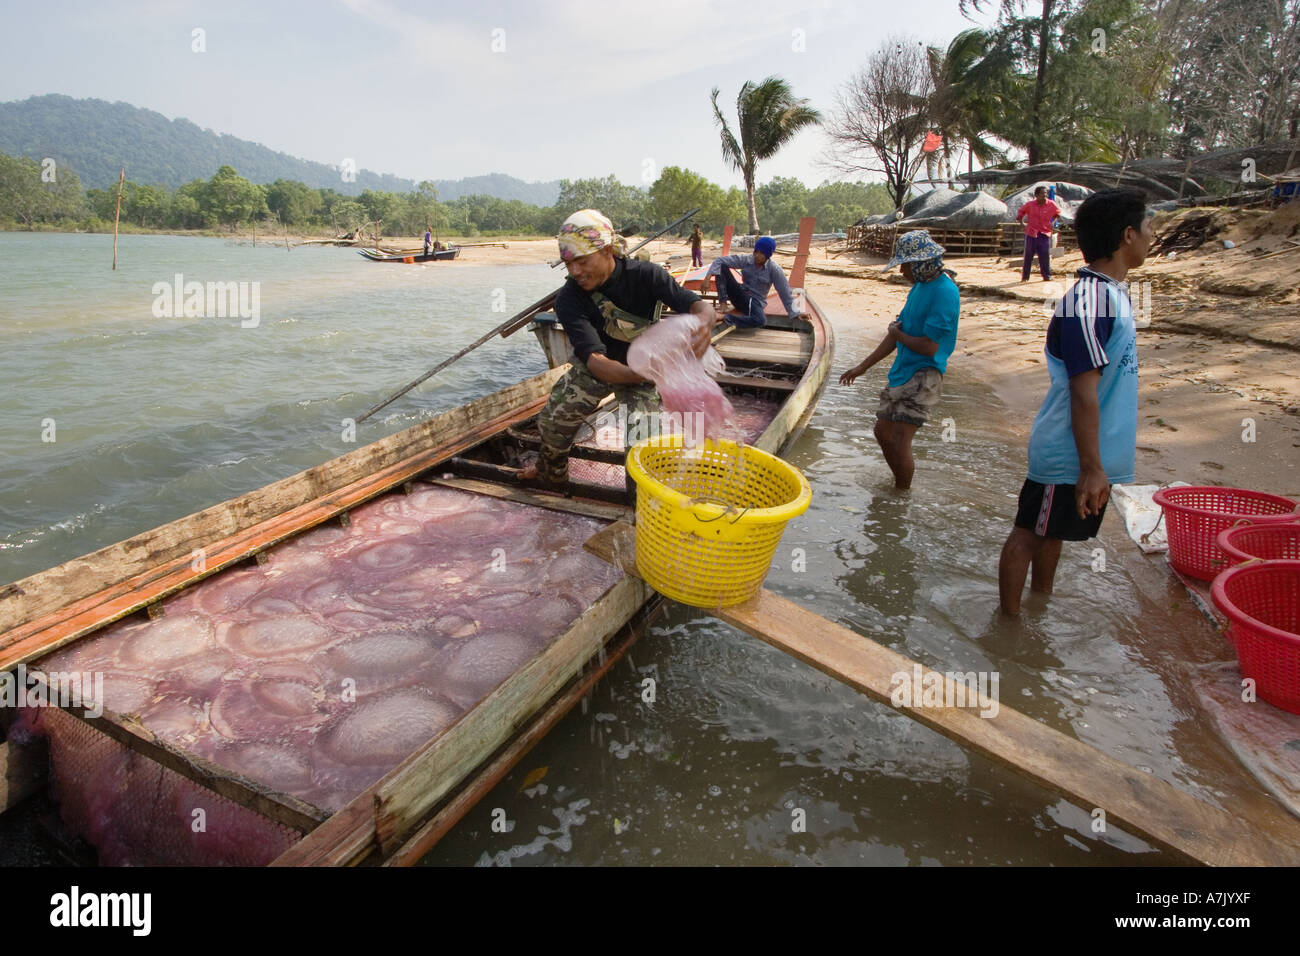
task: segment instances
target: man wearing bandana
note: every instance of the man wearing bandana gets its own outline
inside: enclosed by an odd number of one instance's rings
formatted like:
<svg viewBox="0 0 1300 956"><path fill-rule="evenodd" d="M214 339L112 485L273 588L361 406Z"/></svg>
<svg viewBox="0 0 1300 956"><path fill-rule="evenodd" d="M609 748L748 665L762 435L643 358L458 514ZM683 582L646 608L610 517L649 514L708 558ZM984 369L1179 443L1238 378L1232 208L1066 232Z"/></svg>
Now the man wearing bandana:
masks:
<svg viewBox="0 0 1300 956"><path fill-rule="evenodd" d="M913 284L901 313L889 326L884 338L869 356L839 377L840 384L848 386L886 356L894 355L885 388L881 391L874 434L895 479L895 488L908 490L914 474L913 439L916 430L924 425L941 396L941 383L956 342L961 299L951 271L943 267L944 249L932 240L926 230L915 230L897 237L895 253L883 269L901 266L902 275Z"/></svg>
<svg viewBox="0 0 1300 956"><path fill-rule="evenodd" d="M556 384L539 419L541 451L538 461L520 471L521 480L537 479L549 486L563 487L568 481L568 454L578 429L611 391L628 409L629 426L640 416L659 409L656 387L626 365L628 345L637 335L659 319L665 307L679 313L692 313L704 318L692 344L697 357L705 354L717 313L711 304L680 286L659 264L625 258L625 245L607 218L594 209L583 209L567 218L556 238L570 277L556 299L555 312L569 339L577 361Z"/></svg>

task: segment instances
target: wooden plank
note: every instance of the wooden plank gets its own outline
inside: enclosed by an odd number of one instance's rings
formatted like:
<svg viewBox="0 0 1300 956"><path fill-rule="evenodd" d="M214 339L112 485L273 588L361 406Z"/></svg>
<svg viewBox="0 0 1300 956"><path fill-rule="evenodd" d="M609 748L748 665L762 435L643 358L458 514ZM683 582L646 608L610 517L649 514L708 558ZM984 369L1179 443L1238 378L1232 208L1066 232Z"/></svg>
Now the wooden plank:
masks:
<svg viewBox="0 0 1300 956"><path fill-rule="evenodd" d="M442 478L432 479L427 477L421 480L434 484L469 492L522 503L549 510L598 518L610 521L628 519L634 512L634 508L624 505L573 498L563 498L552 495L543 494L519 487L512 487L470 478Z"/></svg>
<svg viewBox="0 0 1300 956"><path fill-rule="evenodd" d="M639 578L624 577L578 619L573 626L441 735L431 741L277 859L275 866L353 865L380 848L395 849L403 836L470 772L492 754L532 715L578 672L653 594Z"/></svg>
<svg viewBox="0 0 1300 956"><path fill-rule="evenodd" d="M756 363L788 365L803 368L809 361L813 346L812 338L808 335L782 330L760 328L756 329L740 329L716 348L725 360L751 361Z"/></svg>
<svg viewBox="0 0 1300 956"><path fill-rule="evenodd" d="M785 392L792 392L797 388L798 382L791 380L774 379L760 376L745 376L726 374L721 374L712 377L721 385L739 386L748 389L772 389Z"/></svg>
<svg viewBox="0 0 1300 956"><path fill-rule="evenodd" d="M595 685L642 635L650 620L662 607L662 601L652 600L618 635L605 650L602 661L578 676L522 731L503 747L476 773L471 782L461 789L405 842L384 861L383 866L411 866L432 849L469 810L505 776Z"/></svg>
<svg viewBox="0 0 1300 956"><path fill-rule="evenodd" d="M922 706L920 700L895 709L970 749L1022 775L1088 810L1103 808L1107 820L1161 848L1193 861L1215 865L1297 865L1300 861L1300 827L1259 829L1249 820L1209 805L1149 774L1145 774L1084 743L1041 724L1002 703L990 717L980 716L988 702L981 699L976 707ZM710 613L858 690L874 700L894 706L891 697L903 674L908 681L917 670L942 681L945 700L955 700L955 682L864 636L855 633L764 589L754 600ZM585 547L631 574L635 574L635 529L620 521L592 537Z"/></svg>
<svg viewBox="0 0 1300 956"><path fill-rule="evenodd" d="M485 435L534 413L545 403L550 386L561 373L555 369L515 386L434 417L400 433L307 471L10 585L0 607L0 670L29 661L272 545L363 503L480 441ZM205 559L201 570L196 570L193 556L201 548Z"/></svg>
<svg viewBox="0 0 1300 956"><path fill-rule="evenodd" d="M519 482L519 468L463 458L453 458L450 463L451 470L461 477L485 480L492 482L502 482L513 486ZM568 492L582 497L619 505L626 505L626 492L624 488L616 488L570 479L567 486ZM531 486L540 488L540 483L534 480Z"/></svg>
<svg viewBox="0 0 1300 956"><path fill-rule="evenodd" d="M11 741L0 743L0 814L15 806L44 787L47 775L48 761L48 750L43 742L21 746Z"/></svg>
<svg viewBox="0 0 1300 956"><path fill-rule="evenodd" d="M799 224L797 249L795 255L795 260L789 278L789 284L791 288L802 288L804 284L805 272L809 255L812 236L815 230L816 217L802 217Z"/></svg>

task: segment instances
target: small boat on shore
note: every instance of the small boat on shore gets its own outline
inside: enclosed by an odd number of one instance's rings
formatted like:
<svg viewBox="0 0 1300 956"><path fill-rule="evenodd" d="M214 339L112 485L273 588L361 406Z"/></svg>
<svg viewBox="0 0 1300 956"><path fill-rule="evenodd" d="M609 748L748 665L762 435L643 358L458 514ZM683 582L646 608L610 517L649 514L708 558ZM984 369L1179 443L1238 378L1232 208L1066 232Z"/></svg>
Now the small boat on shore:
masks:
<svg viewBox="0 0 1300 956"><path fill-rule="evenodd" d="M607 400L573 449L567 497L526 487L517 480L520 466L539 445L537 417L568 361L564 334L539 302L532 323L553 368L317 466L0 589L0 676L23 674L52 706L0 710L9 764L39 764L67 831L92 845L99 863L287 865L410 864L422 857L620 658L660 611L664 601L643 582L583 551L586 539L633 512L615 406ZM814 301L804 300L805 318L792 321L773 298L767 327L731 331L716 342L728 370L720 378L747 442L776 454L788 449L809 421L830 375L834 332ZM100 676L93 706L65 694L73 674Z"/></svg>
<svg viewBox="0 0 1300 956"><path fill-rule="evenodd" d="M404 253L386 253L376 249L366 249L358 250L359 254L371 261L380 262L404 263L408 264L435 261L453 260L459 257L461 251L459 247L451 247L446 249L436 250L426 254L422 252Z"/></svg>

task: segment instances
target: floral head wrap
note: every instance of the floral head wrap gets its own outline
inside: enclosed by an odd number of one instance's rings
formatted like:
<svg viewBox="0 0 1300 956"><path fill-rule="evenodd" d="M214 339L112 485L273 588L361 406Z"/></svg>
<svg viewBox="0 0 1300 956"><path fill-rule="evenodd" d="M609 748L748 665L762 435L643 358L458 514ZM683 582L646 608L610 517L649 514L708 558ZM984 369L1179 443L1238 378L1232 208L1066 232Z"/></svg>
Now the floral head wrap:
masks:
<svg viewBox="0 0 1300 956"><path fill-rule="evenodd" d="M596 209L583 209L569 216L562 225L557 237L561 258L565 262L591 254L607 247L612 247L615 254L620 256L627 247L622 237L617 235L610 220Z"/></svg>

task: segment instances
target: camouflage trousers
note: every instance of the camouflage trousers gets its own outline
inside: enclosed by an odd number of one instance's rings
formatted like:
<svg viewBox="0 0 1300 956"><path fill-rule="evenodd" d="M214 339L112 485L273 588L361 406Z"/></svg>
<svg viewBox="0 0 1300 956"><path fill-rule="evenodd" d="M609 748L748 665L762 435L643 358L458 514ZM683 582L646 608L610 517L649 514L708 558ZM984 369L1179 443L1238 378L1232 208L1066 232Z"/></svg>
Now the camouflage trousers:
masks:
<svg viewBox="0 0 1300 956"><path fill-rule="evenodd" d="M627 407L627 431L635 429L641 416L658 412L660 399L654 385L610 385L594 378L583 363L577 362L556 382L547 404L539 417L541 451L538 463L538 477L544 482L560 484L568 481L568 455L577 433L589 416L606 396L614 393L620 403Z"/></svg>

